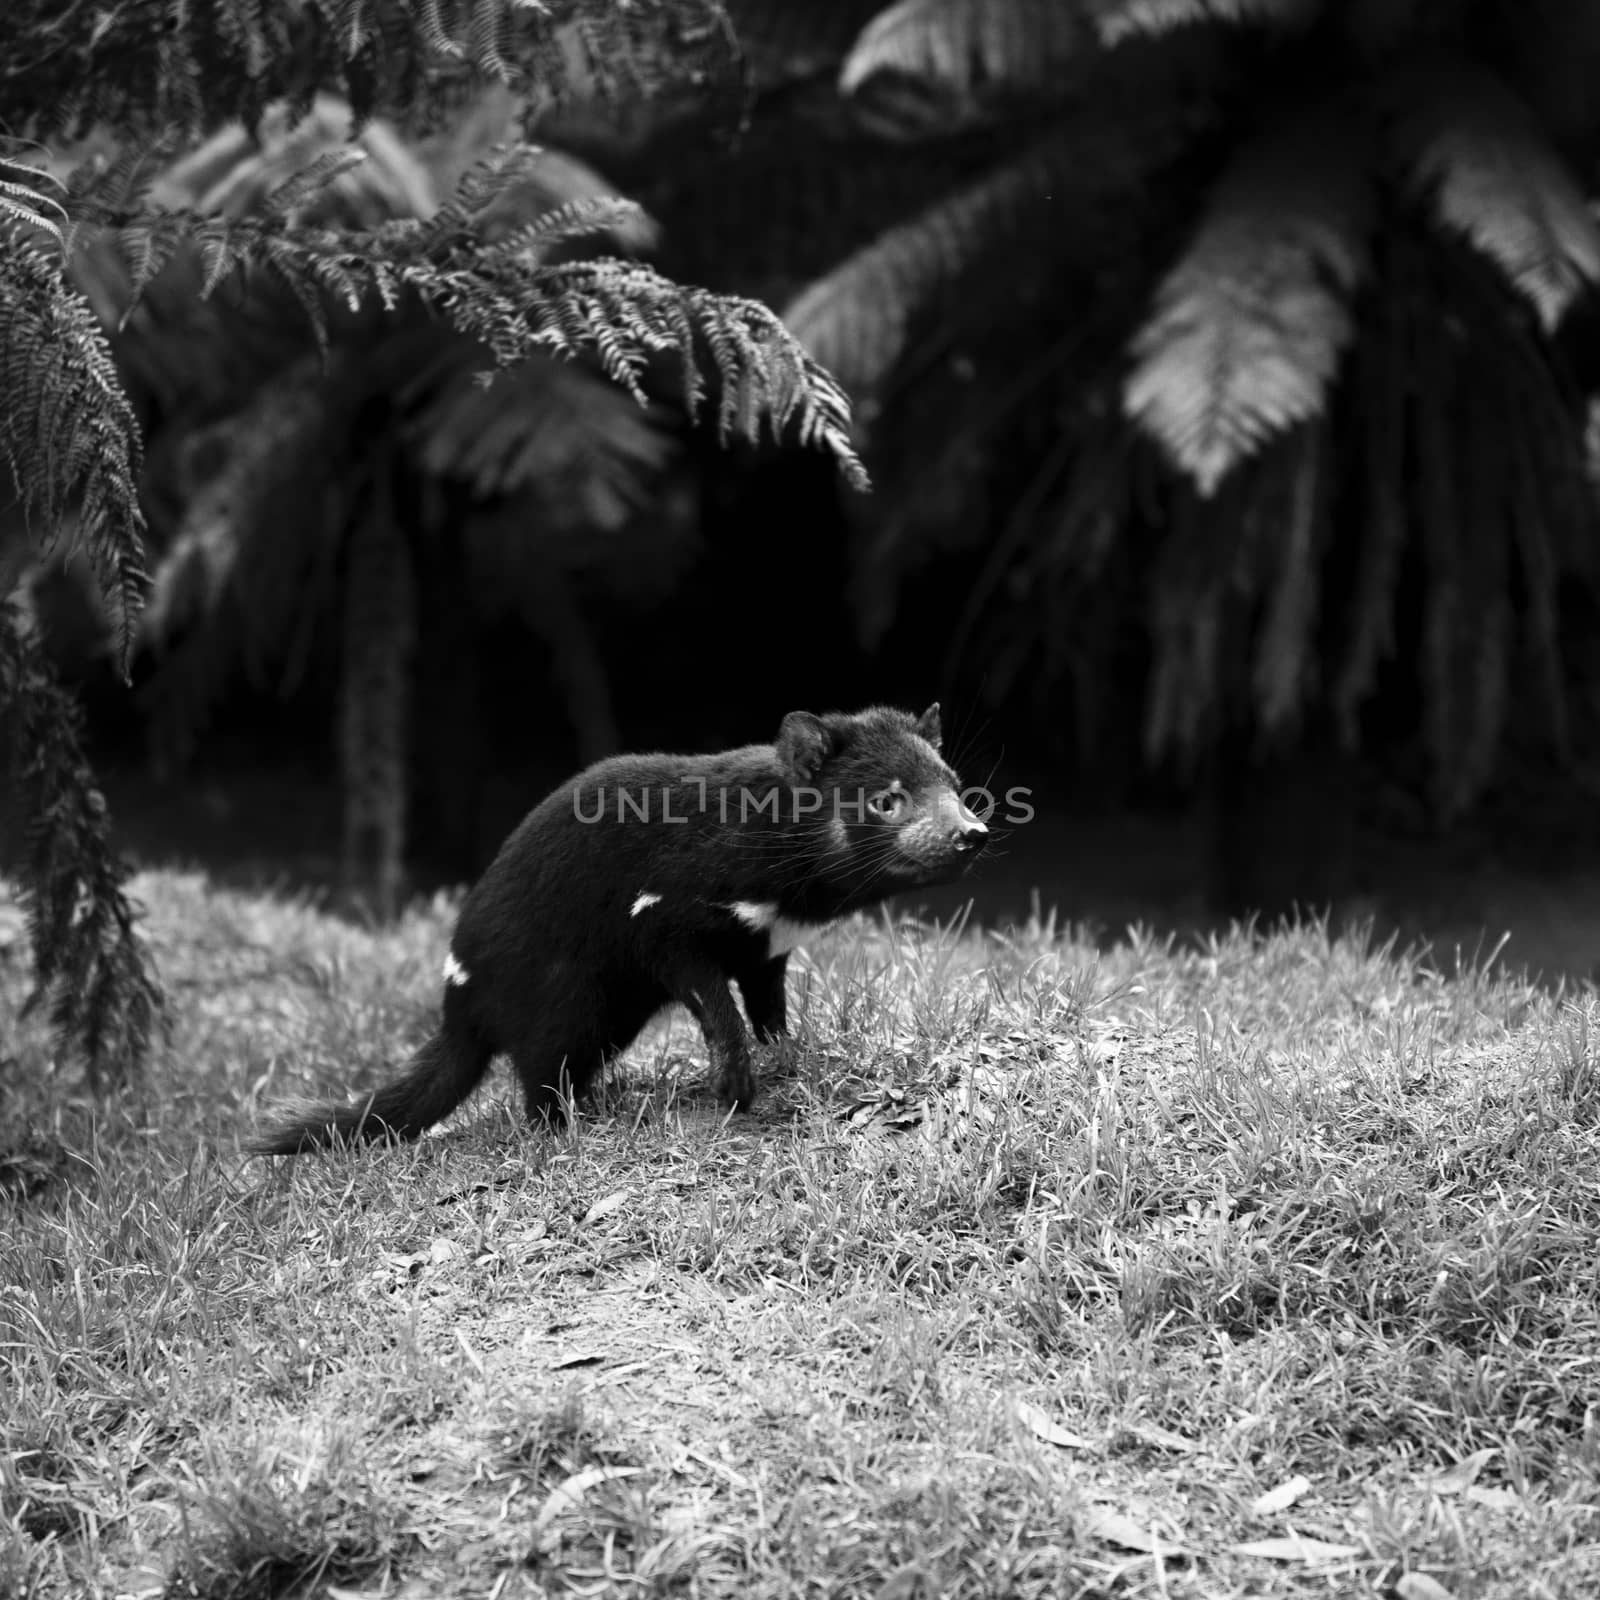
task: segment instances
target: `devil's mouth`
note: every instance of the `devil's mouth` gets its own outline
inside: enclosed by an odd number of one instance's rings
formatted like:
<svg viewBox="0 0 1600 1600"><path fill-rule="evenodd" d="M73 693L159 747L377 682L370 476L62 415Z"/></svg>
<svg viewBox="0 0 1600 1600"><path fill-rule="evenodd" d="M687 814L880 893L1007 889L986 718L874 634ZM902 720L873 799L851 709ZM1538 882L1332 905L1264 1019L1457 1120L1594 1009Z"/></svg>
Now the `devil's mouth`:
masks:
<svg viewBox="0 0 1600 1600"><path fill-rule="evenodd" d="M978 858L978 852L953 853L934 859L903 859L895 865L896 875L904 882L914 886L929 886L954 880L966 874Z"/></svg>

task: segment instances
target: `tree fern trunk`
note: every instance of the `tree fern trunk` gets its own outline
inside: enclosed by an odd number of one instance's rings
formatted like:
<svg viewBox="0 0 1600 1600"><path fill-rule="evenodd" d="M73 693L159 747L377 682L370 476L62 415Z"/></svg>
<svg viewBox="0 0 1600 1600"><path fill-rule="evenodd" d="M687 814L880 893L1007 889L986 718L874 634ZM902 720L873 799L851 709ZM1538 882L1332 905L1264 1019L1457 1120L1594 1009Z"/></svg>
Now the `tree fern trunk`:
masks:
<svg viewBox="0 0 1600 1600"><path fill-rule="evenodd" d="M374 464L371 494L365 507L357 511L347 550L341 691L340 750L344 818L341 869L345 893L358 900L369 896L374 914L386 920L396 915L401 895L406 827L406 796L411 705L409 674L417 633L417 593L411 553L394 513L393 463L382 454Z"/></svg>
<svg viewBox="0 0 1600 1600"><path fill-rule="evenodd" d="M1254 913L1267 923L1299 910L1308 914L1338 906L1354 887L1354 838L1359 767L1329 733L1320 729L1305 734L1300 742L1259 750L1252 728L1235 728L1222 738L1213 755L1209 789L1212 902L1221 914L1242 919Z"/></svg>
<svg viewBox="0 0 1600 1600"><path fill-rule="evenodd" d="M467 511L465 493L454 496L436 479L420 474L413 494L403 498L400 507L409 532L419 592L427 601L418 608L411 775L411 855L441 874L458 881L474 877L488 862L480 857L480 829L487 741L481 702L481 622L472 594L466 553L459 531Z"/></svg>
<svg viewBox="0 0 1600 1600"><path fill-rule="evenodd" d="M531 622L550 647L553 667L577 739L580 763L585 766L616 752L621 747L605 664L593 631L583 614L572 581L551 560L537 585L530 585L525 601L531 612Z"/></svg>

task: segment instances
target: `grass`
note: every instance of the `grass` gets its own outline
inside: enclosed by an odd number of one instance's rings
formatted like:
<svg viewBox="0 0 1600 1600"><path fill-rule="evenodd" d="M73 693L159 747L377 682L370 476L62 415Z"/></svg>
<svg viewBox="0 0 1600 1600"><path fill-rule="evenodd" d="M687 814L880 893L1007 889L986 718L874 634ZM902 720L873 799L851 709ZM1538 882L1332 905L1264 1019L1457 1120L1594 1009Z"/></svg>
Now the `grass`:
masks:
<svg viewBox="0 0 1600 1600"><path fill-rule="evenodd" d="M161 873L138 884L179 1021L172 1049L133 1093L96 1108L31 1024L0 1023L0 1596L547 1595L1381 1597L1531 1600L1600 1593L1600 1008L1592 991L1562 994L1303 928L1183 952L1139 936L1108 952L1047 925L961 938L868 923L830 935L792 965L798 1048L768 1069L757 1114L726 1119L705 1090L703 1047L682 1019L640 1042L598 1106L559 1137L526 1132L505 1079L417 1147L273 1165L239 1158L238 1143L276 1096L375 1083L431 1025L452 906L439 901L374 934L296 904ZM12 1018L27 975L17 943L0 950L0 1018Z"/></svg>

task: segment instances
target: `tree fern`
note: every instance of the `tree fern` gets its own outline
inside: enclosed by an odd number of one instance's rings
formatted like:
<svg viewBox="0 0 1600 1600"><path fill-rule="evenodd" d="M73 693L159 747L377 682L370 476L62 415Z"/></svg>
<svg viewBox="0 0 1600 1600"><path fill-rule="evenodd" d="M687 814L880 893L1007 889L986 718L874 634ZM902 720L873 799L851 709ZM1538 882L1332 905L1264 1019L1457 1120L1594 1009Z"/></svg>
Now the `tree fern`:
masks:
<svg viewBox="0 0 1600 1600"><path fill-rule="evenodd" d="M1600 104L1585 88L1600 57L1600 19L1582 0L1342 7L1319 0L1088 0L1055 8L1047 44L1033 0L903 0L865 27L840 81L854 95L880 76L954 90L946 133L981 104L1013 137L994 163L822 274L790 302L790 322L873 412L872 461L881 487L860 573L878 624L892 608L892 582L966 533L977 575L958 635L980 645L989 686L1068 671L1060 643L1101 606L1142 630L1146 656L1117 682L1146 671L1145 755L1197 757L1222 728L1281 735L1328 718L1353 746L1378 688L1409 670L1436 817L1457 817L1488 782L1507 708L1526 679L1557 733L1566 725L1557 596L1574 577L1593 581L1594 507L1578 486L1582 423L1560 343L1570 313L1600 281L1596 206ZM1178 118L1186 94L1189 136L1124 167L1121 186L1067 181L1087 104L1135 150L1142 135L1122 107ZM1008 166L1058 141L1064 157L1046 185L1007 189ZM1022 239L1016 219L1059 205L1057 238ZM1103 404L1118 393L1128 431L1111 444ZM1121 103L1092 99L1121 70ZM1099 148L1078 144L1079 167L1096 168Z"/></svg>
<svg viewBox="0 0 1600 1600"><path fill-rule="evenodd" d="M785 322L807 349L860 400L869 400L907 350L916 324L969 295L980 263L1005 273L1007 257L1029 251L1019 269L1031 275L1048 270L1052 250L1066 257L1083 253L1069 222L1087 218L1141 181L1184 138L1184 120L1164 108L1149 119L1133 114L1100 124L1091 117L1052 134L918 216L891 229L815 283L783 310Z"/></svg>
<svg viewBox="0 0 1600 1600"><path fill-rule="evenodd" d="M1364 270L1367 203L1364 149L1346 128L1323 116L1266 132L1240 153L1217 185L1192 244L1161 285L1151 319L1132 341L1136 360L1124 390L1127 413L1159 440L1205 494L1211 493L1229 470L1270 436L1317 415L1352 329L1347 303Z"/></svg>
<svg viewBox="0 0 1600 1600"><path fill-rule="evenodd" d="M102 123L130 131L174 129L192 138L237 117L251 125L276 101L306 110L319 90L335 90L348 99L359 122L390 108L405 108L419 124L437 117L462 84L488 77L558 95L567 91L574 60L564 43L577 36L589 49L585 86L602 93L649 95L696 73L707 79L732 70L736 60L724 8L715 0L654 0L625 7L528 5L519 0L312 0L297 6L263 6L243 0L196 8L179 0L117 0L78 22L62 18L56 0L12 0L0 21L0 98L13 125L41 136Z"/></svg>
<svg viewBox="0 0 1600 1600"><path fill-rule="evenodd" d="M1591 204L1526 107L1488 73L1456 64L1404 75L1391 86L1395 106L1393 135L1398 155L1417 185L1433 199L1443 224L1460 232L1497 265L1511 285L1530 302L1546 329L1554 329L1580 292L1600 281L1600 233Z"/></svg>
<svg viewBox="0 0 1600 1600"><path fill-rule="evenodd" d="M1304 24L1324 9L1324 0L1085 0L1101 40L1109 46L1128 39L1153 37L1176 28L1197 26L1206 22L1259 23L1286 28Z"/></svg>
<svg viewBox="0 0 1600 1600"><path fill-rule="evenodd" d="M0 438L36 547L85 550L104 589L124 662L144 588L139 421L116 369L106 331L141 317L140 297L176 274L251 304L294 304L327 352L346 321L409 307L437 317L477 346L484 365L512 366L532 358L591 359L640 398L645 367L675 357L689 401L713 400L723 432L774 427L835 452L846 474L861 482L843 394L765 307L678 285L634 261L568 259L574 239L639 228L620 206L572 210L547 225L486 240L479 225L510 178L494 173L471 217L460 211L353 227L348 200L360 169L327 151L320 95L342 92L357 135L382 111L401 111L409 130L436 125L465 104L485 76L530 90L530 117L579 81L587 93L640 98L686 83L703 98L738 79L739 60L725 8L715 0L640 0L623 8L595 0L552 8L516 0L311 0L294 7L230 0L196 8L183 0L113 0L88 12L48 0L12 0L0 19L0 251L0 369L7 375ZM41 975L67 975L57 1020L78 1026L93 1065L116 1034L138 1050L149 996L114 881L84 841L82 863L48 851L30 858L40 904L75 905L84 890L97 918L85 944L56 916L36 922ZM172 149L238 119L251 140L279 119L278 139L304 128L305 158L289 178L212 147L220 190L197 168L177 176L188 202L175 205L151 181ZM67 174L60 152L32 159L43 142L92 130L114 158ZM88 805L88 777L76 767L65 781ZM91 258L101 264L80 288L72 276ZM25 673L14 667L6 687L20 696ZM93 971L82 950L110 951ZM114 1000L126 1024L106 1021ZM8 582L16 562L2 550Z"/></svg>
<svg viewBox="0 0 1600 1600"><path fill-rule="evenodd" d="M861 33L840 74L841 93L852 94L878 72L891 72L969 93L982 86L1000 86L1011 92L1054 82L1066 62L1078 56L1094 37L1078 7L1055 0L1017 0L997 5L993 0L901 0L883 10Z"/></svg>

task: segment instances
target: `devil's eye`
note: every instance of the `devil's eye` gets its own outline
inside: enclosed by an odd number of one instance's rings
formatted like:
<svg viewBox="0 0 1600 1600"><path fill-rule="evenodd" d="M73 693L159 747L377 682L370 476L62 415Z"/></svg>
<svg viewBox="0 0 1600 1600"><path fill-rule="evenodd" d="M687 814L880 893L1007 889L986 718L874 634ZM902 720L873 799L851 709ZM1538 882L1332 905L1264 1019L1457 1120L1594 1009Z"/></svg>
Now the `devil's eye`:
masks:
<svg viewBox="0 0 1600 1600"><path fill-rule="evenodd" d="M897 821L909 805L909 798L902 790L890 789L879 792L872 796L868 803L873 813L887 821Z"/></svg>

